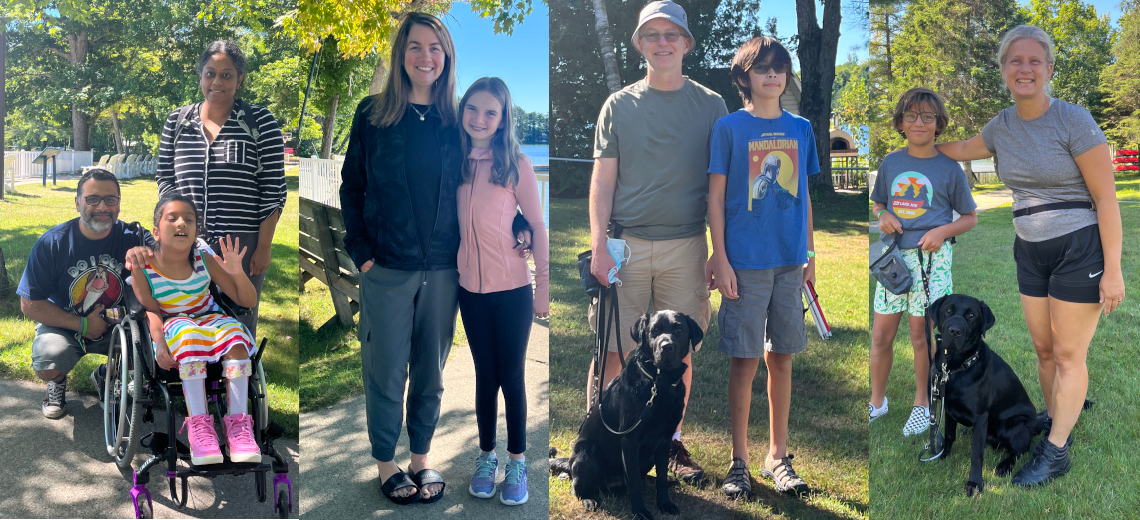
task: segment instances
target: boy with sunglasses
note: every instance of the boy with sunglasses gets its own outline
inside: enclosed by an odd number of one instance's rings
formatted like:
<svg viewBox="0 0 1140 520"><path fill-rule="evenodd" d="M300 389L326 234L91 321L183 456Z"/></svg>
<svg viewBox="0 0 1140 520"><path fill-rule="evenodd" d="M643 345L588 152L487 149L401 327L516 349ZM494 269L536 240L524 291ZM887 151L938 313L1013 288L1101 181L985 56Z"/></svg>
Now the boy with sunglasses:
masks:
<svg viewBox="0 0 1140 520"><path fill-rule="evenodd" d="M714 252L706 266L706 283L720 291L722 299L718 317L721 338L717 349L732 357L729 379L729 405L733 439L732 460L721 491L730 498L746 498L752 494L747 434L754 376L762 356L767 368L770 441L760 474L773 480L776 490L801 495L808 492L808 485L793 470L787 442L791 395L792 355L806 350L807 342L801 295L802 282L815 280L813 225L807 177L820 172L813 130L808 120L781 109L780 98L791 78L791 59L787 50L774 38L758 37L743 44L732 61L731 76L746 108L721 118L713 129L709 169L709 219Z"/></svg>
<svg viewBox="0 0 1140 520"><path fill-rule="evenodd" d="M139 227L129 226L118 219L121 193L115 176L105 169L93 169L84 174L77 185L76 208L80 216L49 229L35 243L17 290L23 314L38 324L32 347L32 366L38 377L48 382L47 395L42 406L43 416L56 420L64 415L67 375L86 353L107 354L110 341L109 326L103 317L103 311L120 304L126 287L123 281L129 270L128 252L137 245L154 242L149 233ZM101 391L104 365L91 374L97 390Z"/></svg>
<svg viewBox="0 0 1140 520"><path fill-rule="evenodd" d="M951 270L953 237L969 231L977 224L976 209L964 172L959 164L936 150L935 141L948 125L948 115L942 99L929 88L919 87L903 93L892 116L896 130L907 139L908 148L889 154L881 163L871 197L881 233L902 233L896 239L915 283L907 294L896 295L886 291L881 284L877 284L874 299L874 319L870 360L872 394L869 406L869 422L888 413L886 388L893 361L893 344L904 312L909 314L910 339L913 347L916 388L911 413L903 428L904 436L918 435L929 427L929 398L927 384L929 364L925 333L924 310L929 304L923 284L923 269L927 272L931 302L953 292ZM962 216L954 221L954 212Z"/></svg>

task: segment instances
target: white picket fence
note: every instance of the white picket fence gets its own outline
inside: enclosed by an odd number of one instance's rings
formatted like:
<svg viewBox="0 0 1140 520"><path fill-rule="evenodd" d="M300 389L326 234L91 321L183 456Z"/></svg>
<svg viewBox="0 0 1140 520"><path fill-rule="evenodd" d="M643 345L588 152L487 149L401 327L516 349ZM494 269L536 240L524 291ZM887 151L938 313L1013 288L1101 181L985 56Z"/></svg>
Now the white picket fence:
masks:
<svg viewBox="0 0 1140 520"><path fill-rule="evenodd" d="M43 165L31 162L42 152L38 151L5 151L5 166L9 161L9 157L12 157L12 170L14 174L14 179L18 180L41 177L43 173ZM80 173L84 167L93 165L93 156L91 151L64 151L57 156L55 170L59 174ZM47 169L49 177L52 170L50 160Z"/></svg>
<svg viewBox="0 0 1140 520"><path fill-rule="evenodd" d="M325 159L299 158L299 197L340 209L340 197L339 193L341 181L340 172L343 165L343 159ZM535 169L544 216L544 221L549 229L549 165L535 165Z"/></svg>

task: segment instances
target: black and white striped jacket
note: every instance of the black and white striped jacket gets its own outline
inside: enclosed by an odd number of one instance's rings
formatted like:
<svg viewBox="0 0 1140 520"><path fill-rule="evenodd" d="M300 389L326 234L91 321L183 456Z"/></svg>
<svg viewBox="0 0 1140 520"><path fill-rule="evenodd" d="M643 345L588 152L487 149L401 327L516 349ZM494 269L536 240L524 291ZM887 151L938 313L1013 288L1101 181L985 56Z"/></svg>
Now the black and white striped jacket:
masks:
<svg viewBox="0 0 1140 520"><path fill-rule="evenodd" d="M240 103L235 102L233 111L212 144L208 145L200 117L200 103L194 104L184 123L179 121L180 109L174 111L166 120L160 142L156 180L161 195L173 189L193 199L202 217L199 230L204 239L221 237L228 233L257 233L263 220L285 205L287 193L284 171L284 143L280 128L271 113L261 107L250 105L259 135L257 140L242 127L243 120L238 111ZM188 125L177 133L179 124Z"/></svg>

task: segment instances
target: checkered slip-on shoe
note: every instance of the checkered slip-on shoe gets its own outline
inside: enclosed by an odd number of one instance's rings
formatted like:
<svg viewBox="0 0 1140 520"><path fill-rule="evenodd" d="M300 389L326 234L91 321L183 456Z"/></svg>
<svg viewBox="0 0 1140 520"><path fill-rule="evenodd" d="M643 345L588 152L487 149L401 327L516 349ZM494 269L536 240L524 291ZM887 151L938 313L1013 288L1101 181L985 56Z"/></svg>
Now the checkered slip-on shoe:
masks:
<svg viewBox="0 0 1140 520"><path fill-rule="evenodd" d="M904 436L908 436L917 435L927 431L929 427L930 418L929 409L921 406L914 406L912 410L909 418L904 426L903 431Z"/></svg>
<svg viewBox="0 0 1140 520"><path fill-rule="evenodd" d="M875 408L873 404L869 403L869 423L874 422L878 418L884 415L888 412L888 401L886 397L884 399L883 406L879 408Z"/></svg>

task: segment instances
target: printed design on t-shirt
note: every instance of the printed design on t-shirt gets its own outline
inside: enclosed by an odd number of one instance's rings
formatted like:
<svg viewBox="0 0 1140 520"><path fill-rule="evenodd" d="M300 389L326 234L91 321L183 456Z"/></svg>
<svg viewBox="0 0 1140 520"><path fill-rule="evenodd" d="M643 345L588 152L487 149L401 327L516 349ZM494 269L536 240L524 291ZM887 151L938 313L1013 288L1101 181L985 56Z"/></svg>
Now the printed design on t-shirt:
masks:
<svg viewBox="0 0 1140 520"><path fill-rule="evenodd" d="M749 141L749 199L748 207L749 211L760 210L760 201L770 196L775 197L779 209L783 210L790 207L789 201L799 206L798 191L799 172L798 157L798 140L782 138L783 132L764 133L762 139Z"/></svg>
<svg viewBox="0 0 1140 520"><path fill-rule="evenodd" d="M919 217L929 210L932 203L933 186L926 176L918 172L908 171L899 175L894 179L891 194L891 210L900 218L911 219Z"/></svg>
<svg viewBox="0 0 1140 520"><path fill-rule="evenodd" d="M76 265L68 269L68 274L74 278L69 291L69 308L78 315L87 315L96 305L101 304L107 309L118 304L121 298L124 287L120 276L122 271L123 265L111 256L104 254L96 261L95 257L89 257L90 263L86 260L79 260Z"/></svg>

